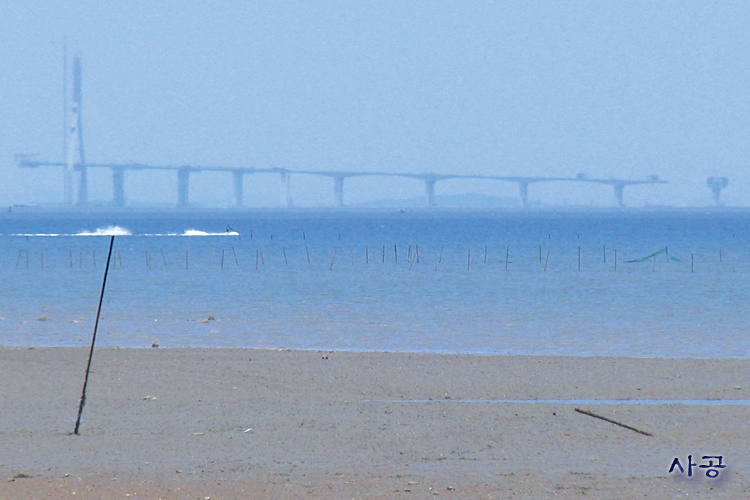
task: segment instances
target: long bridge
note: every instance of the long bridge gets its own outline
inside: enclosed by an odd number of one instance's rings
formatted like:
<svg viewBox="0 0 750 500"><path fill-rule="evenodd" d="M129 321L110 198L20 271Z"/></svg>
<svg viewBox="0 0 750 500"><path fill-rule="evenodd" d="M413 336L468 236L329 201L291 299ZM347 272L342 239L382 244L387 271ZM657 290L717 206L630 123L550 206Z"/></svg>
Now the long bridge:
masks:
<svg viewBox="0 0 750 500"><path fill-rule="evenodd" d="M291 177L303 175L328 177L333 180L333 194L336 206L344 207L344 183L347 178L360 177L395 177L415 179L424 182L425 189L426 207L435 207L435 185L439 181L456 179L502 181L516 183L519 188L519 195L523 206L529 206L529 184L545 182L564 182L595 183L613 186L615 202L619 206L624 206L623 193L626 186L645 184L661 184L668 183L655 176L651 176L644 180L608 179L594 178L581 174L575 177L543 177L460 174L408 173L296 170L275 167L267 168L217 166L159 166L143 164L81 163L74 165L78 178L75 200L69 200L74 205L84 205L88 203L88 185L86 168L111 168L113 192L112 205L124 208L127 199L125 191L125 171L170 170L176 172L177 186L177 207L189 207L189 186L191 174L202 172L227 172L232 174L233 182L233 191L232 202L234 207L243 207L244 176L261 173L279 174L281 180L283 197L286 206L292 206L291 191ZM18 165L23 168L54 167L68 167L67 163L59 162L33 161L21 158Z"/></svg>
<svg viewBox="0 0 750 500"><path fill-rule="evenodd" d="M82 125L82 84L80 56L76 55L73 62L73 86L70 121L67 120L67 106L65 107L66 121L69 125L66 129L66 158L64 162L34 161L27 155L18 155L19 166L25 168L52 167L63 167L65 202L71 205L86 205L88 201L88 168L110 168L112 173L113 193L112 205L119 207L126 206L125 175L126 171L153 170L168 170L177 172L177 207L189 207L189 183L191 174L207 171L222 172L231 172L233 179L233 206L243 207L243 185L245 176L260 173L280 174L285 206L291 206L291 177L303 175L330 177L333 181L333 193L336 206L344 207L344 181L349 178L366 176L375 177L397 177L421 180L425 186L426 206L435 207L435 186L438 181L454 179L467 179L501 181L517 183L522 206L529 206L528 189L530 184L545 182L579 182L603 184L613 186L616 205L623 206L623 191L626 186L645 184L663 184L667 182L653 175L643 180L610 179L592 178L584 174L579 174L575 177L547 177L505 176L469 174L404 173L341 171L296 170L272 167L266 168L222 166L161 166L141 164L87 163L84 155Z"/></svg>

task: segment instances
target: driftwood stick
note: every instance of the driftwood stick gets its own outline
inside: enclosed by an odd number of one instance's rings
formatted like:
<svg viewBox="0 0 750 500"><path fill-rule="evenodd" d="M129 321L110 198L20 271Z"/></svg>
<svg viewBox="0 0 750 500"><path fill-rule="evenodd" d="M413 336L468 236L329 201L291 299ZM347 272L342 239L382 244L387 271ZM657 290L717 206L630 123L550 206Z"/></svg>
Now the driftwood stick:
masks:
<svg viewBox="0 0 750 500"><path fill-rule="evenodd" d="M623 427L638 433L648 436L652 436L652 434L638 429L622 423L618 422L603 416L598 415L586 410L582 410L578 408L574 408L576 412L583 414L606 421L613 424Z"/></svg>

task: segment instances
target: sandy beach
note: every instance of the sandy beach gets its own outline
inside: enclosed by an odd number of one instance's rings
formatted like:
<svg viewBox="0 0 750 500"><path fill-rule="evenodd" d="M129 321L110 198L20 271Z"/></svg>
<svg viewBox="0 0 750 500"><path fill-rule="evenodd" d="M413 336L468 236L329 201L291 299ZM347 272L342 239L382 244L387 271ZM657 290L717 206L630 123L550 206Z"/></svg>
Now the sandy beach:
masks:
<svg viewBox="0 0 750 500"><path fill-rule="evenodd" d="M72 436L88 350L78 348L0 347L0 391L3 403L0 413L0 499L67 498L231 499L236 498L388 499L393 498L750 498L750 459L748 448L750 405L602 404L590 400L634 399L653 400L750 400L750 360L720 360L491 356L230 349L96 349L80 436ZM706 477L701 456L721 455L726 465L715 480ZM652 434L648 436L577 412L575 408L590 411ZM679 459L686 473L667 473L675 457ZM687 455L697 464L687 478ZM546 402L509 402L501 400L550 401Z"/></svg>

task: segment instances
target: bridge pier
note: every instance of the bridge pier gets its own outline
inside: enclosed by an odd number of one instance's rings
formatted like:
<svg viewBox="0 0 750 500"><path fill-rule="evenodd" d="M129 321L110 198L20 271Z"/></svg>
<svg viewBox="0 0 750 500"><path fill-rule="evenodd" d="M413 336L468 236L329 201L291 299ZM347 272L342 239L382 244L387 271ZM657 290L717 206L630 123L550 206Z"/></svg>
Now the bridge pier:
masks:
<svg viewBox="0 0 750 500"><path fill-rule="evenodd" d="M189 205L189 181L190 169L186 167L181 167L177 169L178 185L178 197L177 206L181 208L188 207Z"/></svg>
<svg viewBox="0 0 750 500"><path fill-rule="evenodd" d="M528 197L528 187L529 183L527 182L519 182L519 192L523 207L527 207L529 206Z"/></svg>
<svg viewBox="0 0 750 500"><path fill-rule="evenodd" d="M79 178L77 195L76 200L76 205L86 205L88 202L88 188L87 173L87 169L85 164L76 164L75 169L79 171Z"/></svg>
<svg viewBox="0 0 750 500"><path fill-rule="evenodd" d="M64 203L67 205L73 205L73 172L66 166L64 169Z"/></svg>
<svg viewBox="0 0 750 500"><path fill-rule="evenodd" d="M117 207L124 207L125 205L124 174L124 167L112 167L113 189L113 205Z"/></svg>
<svg viewBox="0 0 750 500"><path fill-rule="evenodd" d="M291 195L291 173L287 172L281 172L282 194L282 206L288 207L292 207L293 203Z"/></svg>
<svg viewBox="0 0 750 500"><path fill-rule="evenodd" d="M232 170L233 178L233 207L239 208L243 206L243 171L239 170Z"/></svg>
<svg viewBox="0 0 750 500"><path fill-rule="evenodd" d="M343 189L345 176L334 176L334 194L336 206L340 207L344 207L344 200L343 195L344 197Z"/></svg>
<svg viewBox="0 0 750 500"><path fill-rule="evenodd" d="M614 196L618 207L624 207L623 198L624 184L616 184L612 187L614 187Z"/></svg>
<svg viewBox="0 0 750 500"><path fill-rule="evenodd" d="M427 207L435 207L435 187L436 179L428 178L424 180L425 184L425 189L427 200Z"/></svg>

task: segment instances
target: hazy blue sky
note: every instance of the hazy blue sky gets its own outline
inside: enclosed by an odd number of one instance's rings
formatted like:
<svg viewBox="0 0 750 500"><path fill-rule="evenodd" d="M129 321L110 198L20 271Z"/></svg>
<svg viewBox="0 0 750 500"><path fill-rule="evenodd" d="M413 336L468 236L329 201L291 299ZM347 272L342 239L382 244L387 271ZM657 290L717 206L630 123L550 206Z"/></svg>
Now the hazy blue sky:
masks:
<svg viewBox="0 0 750 500"><path fill-rule="evenodd" d="M340 2L53 1L6 0L0 6L0 204L63 201L62 171L54 169L33 171L16 168L14 153L37 153L40 159L63 160L63 39L68 38L68 54L81 53L84 73L84 137L88 162L135 162L164 165L276 166L294 169L458 173L501 175L572 176L582 171L597 177L644 178L652 173L670 181L668 185L625 188L626 204L709 205L712 199L705 180L712 174L731 178L723 197L729 205L750 205L749 137L750 3L745 1L501 2L378 1ZM418 181L364 178L346 181L346 202L421 196L425 187ZM611 205L612 188L596 185L547 184L531 186L529 197L551 203ZM127 176L128 198L134 202L176 200L176 182L174 173L140 173ZM231 198L231 175L205 172L191 177L191 199L199 203L227 206ZM332 203L331 179L294 177L291 193L299 206ZM246 178L246 205L279 205L281 197L278 176L258 175ZM451 181L437 184L437 195L470 192L516 197L518 187L509 183ZM110 200L112 187L108 171L91 172L91 199Z"/></svg>

